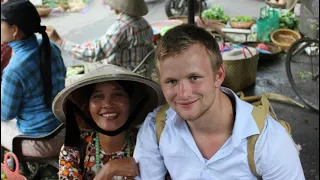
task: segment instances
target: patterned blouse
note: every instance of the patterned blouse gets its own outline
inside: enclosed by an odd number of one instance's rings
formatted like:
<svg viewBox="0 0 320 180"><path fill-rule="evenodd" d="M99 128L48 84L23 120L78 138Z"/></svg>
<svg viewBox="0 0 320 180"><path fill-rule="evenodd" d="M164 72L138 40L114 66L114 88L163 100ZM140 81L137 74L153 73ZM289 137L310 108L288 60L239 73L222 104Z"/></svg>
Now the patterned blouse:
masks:
<svg viewBox="0 0 320 180"><path fill-rule="evenodd" d="M78 148L62 146L61 151L59 157L59 170L58 174L60 180L92 180L96 175L98 173L96 167L96 153L95 142L96 132L86 132L81 135L81 138L84 142L84 147L86 147L84 161L83 165L84 167L80 169L80 153ZM100 146L100 156L101 162L100 167L107 163L111 159L119 159L127 157L126 149L128 144L124 144L126 145L119 151L114 153L106 153ZM132 129L128 132L129 137L131 137L132 146L130 154L131 158L133 155L133 151L136 141L137 129ZM115 176L112 180L120 180L124 179L124 177ZM83 169L84 172L81 172L81 169Z"/></svg>

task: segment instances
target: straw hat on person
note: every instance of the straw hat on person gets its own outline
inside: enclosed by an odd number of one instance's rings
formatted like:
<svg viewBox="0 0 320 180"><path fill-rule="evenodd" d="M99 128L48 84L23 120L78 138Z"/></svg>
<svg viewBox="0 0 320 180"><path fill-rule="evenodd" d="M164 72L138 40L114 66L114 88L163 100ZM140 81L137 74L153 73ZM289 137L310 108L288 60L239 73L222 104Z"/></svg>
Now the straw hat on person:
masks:
<svg viewBox="0 0 320 180"><path fill-rule="evenodd" d="M148 9L147 5L144 0L104 0L104 2L113 8L119 11L120 12L133 16L143 16L147 14L148 13Z"/></svg>
<svg viewBox="0 0 320 180"><path fill-rule="evenodd" d="M160 86L155 82L151 80L127 70L121 67L113 65L106 65L96 69L96 70L84 75L78 79L70 85L57 94L53 102L53 112L55 116L65 124L66 122L66 103L68 99L76 106L85 114L87 118L93 121L89 113L87 104L88 104L89 95L86 90L86 87L97 83L111 81L124 81L130 83L130 88L129 90L131 94L130 99L130 106L135 114L131 124L137 126L143 122L149 112L151 112L160 105L164 104L164 98ZM93 130L94 128L80 118L76 118L80 130Z"/></svg>

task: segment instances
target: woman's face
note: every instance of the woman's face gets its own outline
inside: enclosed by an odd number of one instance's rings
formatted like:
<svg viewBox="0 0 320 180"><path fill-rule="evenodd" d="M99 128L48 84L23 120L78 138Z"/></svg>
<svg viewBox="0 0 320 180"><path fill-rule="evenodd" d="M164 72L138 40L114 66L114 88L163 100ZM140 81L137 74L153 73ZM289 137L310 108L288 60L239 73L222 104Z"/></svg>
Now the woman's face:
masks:
<svg viewBox="0 0 320 180"><path fill-rule="evenodd" d="M122 126L127 120L129 116L129 96L119 84L115 82L105 82L101 83L97 83L94 88L89 100L89 110L92 118L99 127L106 131L112 131L116 130Z"/></svg>
<svg viewBox="0 0 320 180"><path fill-rule="evenodd" d="M1 21L1 43L7 43L13 41L14 39L15 32L14 27L9 25L6 21L2 20Z"/></svg>

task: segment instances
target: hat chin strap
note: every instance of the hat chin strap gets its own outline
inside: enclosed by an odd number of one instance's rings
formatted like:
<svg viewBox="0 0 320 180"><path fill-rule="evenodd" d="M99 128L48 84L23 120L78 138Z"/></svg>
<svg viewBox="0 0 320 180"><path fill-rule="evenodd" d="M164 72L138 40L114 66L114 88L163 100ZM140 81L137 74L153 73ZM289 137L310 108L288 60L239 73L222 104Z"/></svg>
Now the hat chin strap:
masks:
<svg viewBox="0 0 320 180"><path fill-rule="evenodd" d="M138 113L137 111L141 110L146 102L148 98L148 96L144 96L141 100L137 105L131 116L128 119L121 127L114 131L106 131L99 127L93 120L88 118L79 107L75 105L72 101L68 100L73 106L73 108L78 115L88 124L94 128L98 132L108 136L115 136L125 131L129 128L133 121L137 117Z"/></svg>

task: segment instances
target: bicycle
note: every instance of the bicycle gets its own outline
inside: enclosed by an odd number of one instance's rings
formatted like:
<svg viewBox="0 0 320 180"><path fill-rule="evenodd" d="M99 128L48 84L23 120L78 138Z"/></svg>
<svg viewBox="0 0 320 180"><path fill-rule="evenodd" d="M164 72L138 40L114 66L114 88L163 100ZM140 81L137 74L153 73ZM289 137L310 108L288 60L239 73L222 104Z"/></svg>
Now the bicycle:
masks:
<svg viewBox="0 0 320 180"><path fill-rule="evenodd" d="M294 91L303 102L304 103L313 110L319 112L319 9L319 0L308 1L304 0L301 5L301 12L299 28L301 34L306 36L294 42L289 49L287 53L286 66L286 71L290 84Z"/></svg>

